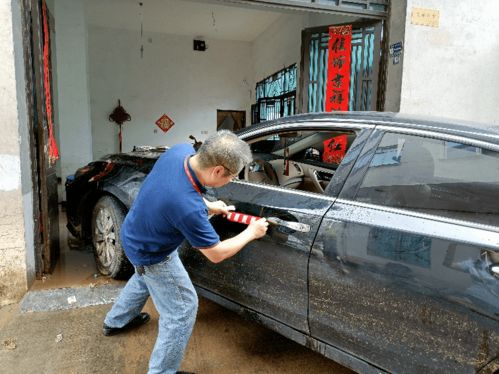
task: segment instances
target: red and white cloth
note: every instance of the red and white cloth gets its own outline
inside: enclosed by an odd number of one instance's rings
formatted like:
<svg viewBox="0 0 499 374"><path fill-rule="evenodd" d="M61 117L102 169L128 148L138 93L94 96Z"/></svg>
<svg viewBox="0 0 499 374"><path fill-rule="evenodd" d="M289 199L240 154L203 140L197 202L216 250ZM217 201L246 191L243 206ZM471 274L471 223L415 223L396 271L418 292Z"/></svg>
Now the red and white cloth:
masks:
<svg viewBox="0 0 499 374"><path fill-rule="evenodd" d="M248 225L253 222L260 219L261 217L254 216L237 212L231 212L226 215L226 218L230 221Z"/></svg>

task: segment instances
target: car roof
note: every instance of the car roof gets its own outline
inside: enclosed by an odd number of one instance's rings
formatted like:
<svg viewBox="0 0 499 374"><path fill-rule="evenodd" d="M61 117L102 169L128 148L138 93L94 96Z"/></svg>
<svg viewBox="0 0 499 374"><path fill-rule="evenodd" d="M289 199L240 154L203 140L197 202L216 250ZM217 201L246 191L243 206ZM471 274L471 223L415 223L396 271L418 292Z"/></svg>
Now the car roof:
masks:
<svg viewBox="0 0 499 374"><path fill-rule="evenodd" d="M448 134L462 136L499 145L499 125L454 119L417 115L411 115L389 112L335 112L333 113L310 113L295 115L261 123L247 127L237 132L240 135L262 128L288 123L305 122L325 122L329 121L338 122L350 122L377 125L382 125L400 128L423 130L447 133Z"/></svg>

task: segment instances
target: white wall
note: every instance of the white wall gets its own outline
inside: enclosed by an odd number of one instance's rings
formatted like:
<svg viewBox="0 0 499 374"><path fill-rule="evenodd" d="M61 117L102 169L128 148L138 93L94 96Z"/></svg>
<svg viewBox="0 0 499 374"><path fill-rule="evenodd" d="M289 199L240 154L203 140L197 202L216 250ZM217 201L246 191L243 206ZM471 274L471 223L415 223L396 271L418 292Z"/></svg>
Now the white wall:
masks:
<svg viewBox="0 0 499 374"><path fill-rule="evenodd" d="M499 113L498 109L499 96L499 2L495 0L458 1L452 0L408 0L404 53L403 74L400 112L426 114L495 123L499 123ZM438 28L410 24L412 7L432 8L440 11L440 23Z"/></svg>
<svg viewBox="0 0 499 374"><path fill-rule="evenodd" d="M53 117L59 121L54 124L59 130L59 145L61 171L63 182L68 174L73 174L75 170L92 160L92 145L88 82L87 49L87 35L84 3L79 0L55 0L53 13L55 18L56 52L57 69L54 82L57 86L57 93L53 99L58 101L54 106L59 112ZM65 197L59 197L62 201Z"/></svg>
<svg viewBox="0 0 499 374"><path fill-rule="evenodd" d="M108 117L120 99L122 105L131 116L132 120L123 124L123 152L130 151L134 145L171 145L181 142L189 142L188 135L192 134L199 139L204 139L216 130L216 109L248 110L251 102L250 91L253 86L251 64L251 43L216 40L206 40L208 48L205 52L193 51L193 37L168 34L146 33L143 38L144 48L143 59L140 54L141 41L139 32L127 30L105 28L89 25L89 51L92 128L95 158L118 151L117 125L109 121ZM154 123L164 113L174 120L175 124L165 135ZM251 114L247 111L247 123Z"/></svg>
<svg viewBox="0 0 499 374"><path fill-rule="evenodd" d="M1 1L0 6L0 44L2 48L2 57L0 61L0 108L2 127L2 135L0 139L0 307L14 302L20 299L33 279L34 275L34 261L32 199L32 190L28 139L27 135L28 131L22 43L21 10L17 1Z"/></svg>
<svg viewBox="0 0 499 374"><path fill-rule="evenodd" d="M301 31L307 27L308 19L308 15L298 14L283 14L277 21L261 33L253 43L252 50L255 83L288 66L295 63L299 64L301 57ZM255 87L253 85L253 92Z"/></svg>

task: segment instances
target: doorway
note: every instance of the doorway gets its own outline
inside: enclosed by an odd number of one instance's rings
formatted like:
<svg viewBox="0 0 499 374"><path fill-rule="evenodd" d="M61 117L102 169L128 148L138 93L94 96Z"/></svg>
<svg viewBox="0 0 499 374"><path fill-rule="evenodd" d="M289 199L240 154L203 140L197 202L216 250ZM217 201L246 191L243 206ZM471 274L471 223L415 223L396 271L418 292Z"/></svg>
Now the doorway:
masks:
<svg viewBox="0 0 499 374"><path fill-rule="evenodd" d="M348 111L373 111L382 110L383 103L379 100L383 95L384 80L380 78L380 74L383 70L385 52L380 50L383 44L383 21L350 22L351 28L350 73L346 79L351 83L346 100L348 101L346 106ZM328 71L329 38L330 40L329 26L324 26L306 29L302 33L302 63L301 88L300 113L326 111Z"/></svg>
<svg viewBox="0 0 499 374"><path fill-rule="evenodd" d="M245 127L246 127L246 112L239 110L217 110L217 131L223 129L232 131L236 131Z"/></svg>

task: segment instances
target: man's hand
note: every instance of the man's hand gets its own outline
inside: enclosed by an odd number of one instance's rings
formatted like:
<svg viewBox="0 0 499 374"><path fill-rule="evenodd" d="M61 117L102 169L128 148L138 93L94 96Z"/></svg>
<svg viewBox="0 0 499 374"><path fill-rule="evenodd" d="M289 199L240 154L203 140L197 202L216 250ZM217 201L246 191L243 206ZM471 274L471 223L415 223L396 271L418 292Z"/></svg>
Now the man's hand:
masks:
<svg viewBox="0 0 499 374"><path fill-rule="evenodd" d="M218 263L234 255L242 249L247 244L253 240L263 237L267 231L268 226L269 224L265 218L261 218L249 224L247 228L234 237L221 241L215 246L208 249L199 249L212 263Z"/></svg>
<svg viewBox="0 0 499 374"><path fill-rule="evenodd" d="M208 209L208 214L210 215L217 214L221 214L226 215L228 214L230 210L234 210L234 206L227 206L224 202L220 200L213 202L207 201L209 200L204 199L206 205Z"/></svg>
<svg viewBox="0 0 499 374"><path fill-rule="evenodd" d="M248 230L255 240L262 237L266 234L268 227L269 224L265 218L261 218L257 220L256 220L249 224L246 230Z"/></svg>

